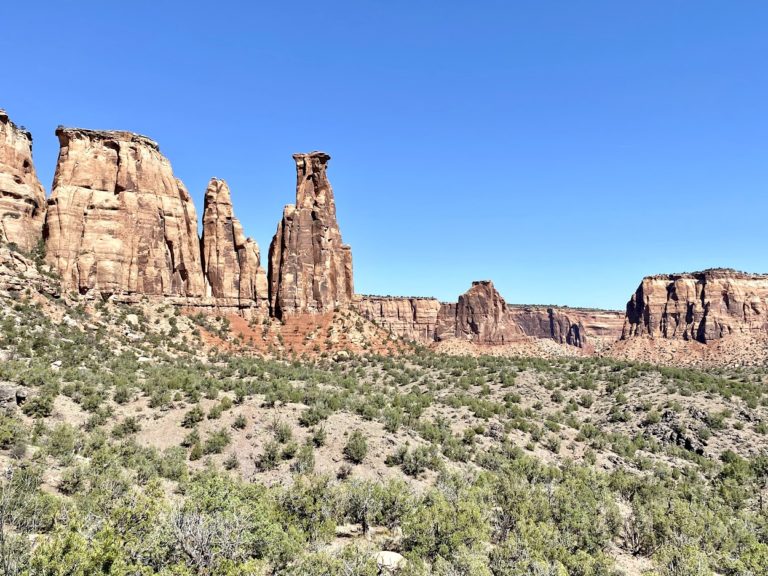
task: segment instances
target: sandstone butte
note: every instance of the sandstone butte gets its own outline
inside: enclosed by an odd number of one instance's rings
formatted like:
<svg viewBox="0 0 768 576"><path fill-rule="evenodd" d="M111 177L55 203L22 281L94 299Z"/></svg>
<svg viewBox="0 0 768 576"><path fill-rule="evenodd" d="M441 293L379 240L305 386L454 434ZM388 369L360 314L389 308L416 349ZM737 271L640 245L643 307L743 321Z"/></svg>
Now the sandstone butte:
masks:
<svg viewBox="0 0 768 576"><path fill-rule="evenodd" d="M768 275L749 274L729 269L710 269L702 272L650 276L644 279L628 303L622 337L626 339L639 336L647 336L653 338L681 339L706 343L732 335L755 333L768 334Z"/></svg>
<svg viewBox="0 0 768 576"><path fill-rule="evenodd" d="M205 287L197 232L198 222L194 206L185 187L174 175L169 161L161 154L157 143L144 136L118 131L98 131L59 127L56 132L61 144L46 221L47 261L60 273L64 288L85 293L91 290L105 294L124 293L204 297Z"/></svg>
<svg viewBox="0 0 768 576"><path fill-rule="evenodd" d="M30 133L11 122L5 111L0 108L0 242L17 245L21 250L28 252L33 250L41 238L45 215L45 191L37 177L32 159L32 138Z"/></svg>
<svg viewBox="0 0 768 576"><path fill-rule="evenodd" d="M61 276L61 290L127 299L149 295L203 311L213 308L280 318L350 309L401 338L427 344L454 339L484 345L501 345L530 338L551 340L588 350L621 340L711 343L743 334L768 340L768 275L749 274L725 269L645 277L627 305L626 312L507 304L490 281L478 281L454 303L441 303L436 298L354 295L351 248L343 243L337 219L334 194L326 173L330 156L320 151L296 155L296 203L286 206L269 249L268 272L263 271L258 244L246 236L234 210L227 182L212 178L205 193L201 238L195 208L190 196L154 140L129 132L58 127L60 150L51 195L47 202L32 161L31 134L13 124L6 113L0 110L0 242L6 244L0 268L0 284L15 291L37 278L32 261L6 249L13 246L28 254L44 239L48 264Z"/></svg>

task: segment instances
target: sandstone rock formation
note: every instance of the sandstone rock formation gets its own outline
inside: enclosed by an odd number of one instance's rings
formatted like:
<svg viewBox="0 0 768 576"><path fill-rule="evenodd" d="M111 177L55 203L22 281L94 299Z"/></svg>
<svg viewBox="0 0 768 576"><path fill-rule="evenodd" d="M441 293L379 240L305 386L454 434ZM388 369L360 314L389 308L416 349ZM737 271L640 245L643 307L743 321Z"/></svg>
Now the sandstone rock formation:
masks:
<svg viewBox="0 0 768 576"><path fill-rule="evenodd" d="M682 339L707 343L729 335L759 332L768 333L768 275L749 274L728 269L711 269L701 272L651 276L644 279L627 305L622 339L638 336L648 336L654 338Z"/></svg>
<svg viewBox="0 0 768 576"><path fill-rule="evenodd" d="M278 318L286 314L327 312L351 303L353 295L352 260L350 247L343 244L336 217L334 195L326 174L327 162L331 157L321 151L305 154L295 154L297 177L296 203L285 207L283 215L269 249L269 293L271 312Z"/></svg>
<svg viewBox="0 0 768 576"><path fill-rule="evenodd" d="M434 342L438 315L442 304L435 298L416 297L366 296L357 295L355 299L355 307L365 318L372 321L394 334L407 340L424 343Z"/></svg>
<svg viewBox="0 0 768 576"><path fill-rule="evenodd" d="M513 322L508 313L507 305L490 280L473 282L471 287L467 292L460 296L456 305L445 305L441 308L438 320L439 330L438 339L445 339L451 336L483 344L504 344L521 338L523 333L519 326Z"/></svg>
<svg viewBox="0 0 768 576"><path fill-rule="evenodd" d="M103 293L136 293L150 295L203 296L205 292L195 209L184 185L174 177L169 161L160 153L158 145L147 137L127 132L89 130L59 127L56 132L61 145L46 222L46 244L48 261L61 273L63 287L83 293L93 290Z"/></svg>
<svg viewBox="0 0 768 576"><path fill-rule="evenodd" d="M209 295L215 298L235 301L240 306L252 305L265 308L268 304L268 293L266 272L260 265L260 253L258 245L254 240L245 236L242 226L234 214L229 187L225 181L213 178L210 182L204 196L203 231L201 242L203 268L209 289Z"/></svg>
<svg viewBox="0 0 768 576"><path fill-rule="evenodd" d="M524 306L509 306L509 316L521 329L528 336L539 338L548 338L562 344L568 344L583 348L588 347L599 342L605 344L615 341L621 336L623 323L623 312L608 310L596 310L560 307Z"/></svg>
<svg viewBox="0 0 768 576"><path fill-rule="evenodd" d="M13 243L25 252L30 252L38 243L42 236L46 200L44 189L37 177L32 159L32 139L30 133L11 122L5 111L0 109L0 242Z"/></svg>
<svg viewBox="0 0 768 576"><path fill-rule="evenodd" d="M621 336L624 314L618 311L536 306L521 306L507 304L490 281L474 282L469 291L460 297L456 303L440 303L434 298L406 298L371 296L356 296L355 306L364 317L404 338L426 344L454 339L460 339L479 344L505 344L527 338L545 339L582 348L591 348L596 344L610 344Z"/></svg>

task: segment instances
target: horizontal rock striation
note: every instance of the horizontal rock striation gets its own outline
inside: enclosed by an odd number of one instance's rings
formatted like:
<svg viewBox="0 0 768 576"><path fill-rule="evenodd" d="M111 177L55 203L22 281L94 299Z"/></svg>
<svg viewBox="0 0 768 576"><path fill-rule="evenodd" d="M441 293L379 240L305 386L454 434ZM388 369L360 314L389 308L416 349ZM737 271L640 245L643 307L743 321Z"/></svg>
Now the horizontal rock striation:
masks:
<svg viewBox="0 0 768 576"><path fill-rule="evenodd" d="M700 272L651 276L644 278L627 305L622 339L643 336L655 338L679 339L708 343L732 334L757 333L768 333L768 275L749 274L729 269L711 269Z"/></svg>
<svg viewBox="0 0 768 576"><path fill-rule="evenodd" d="M268 305L268 290L266 273L260 264L260 252L258 244L252 239L246 237L239 221L234 215L230 191L226 182L215 178L210 181L204 197L203 230L201 245L203 269L208 285L207 295L221 300L232 301L241 307L253 306L266 309Z"/></svg>
<svg viewBox="0 0 768 576"><path fill-rule="evenodd" d="M500 345L531 338L548 339L582 348L590 347L594 344L612 342L621 336L624 313L617 311L535 306L520 306L507 304L490 281L478 281L454 303L440 303L434 298L407 298L372 296L357 296L355 306L363 316L399 336L425 344L456 339L487 345Z"/></svg>
<svg viewBox="0 0 768 576"><path fill-rule="evenodd" d="M598 341L608 343L616 340L621 336L623 324L623 313L619 311L582 309L576 308L532 306L510 306L509 313L510 317L521 329L525 335L538 338L548 338L560 343L585 348Z"/></svg>
<svg viewBox="0 0 768 576"><path fill-rule="evenodd" d="M45 191L37 176L32 159L32 138L29 132L15 125L9 118L4 110L0 110L0 242L14 244L23 251L28 253L36 247L42 236L46 204Z"/></svg>
<svg viewBox="0 0 768 576"><path fill-rule="evenodd" d="M407 340L425 343L434 341L441 304L436 298L356 295L353 304L363 317L375 323L394 334Z"/></svg>
<svg viewBox="0 0 768 576"><path fill-rule="evenodd" d="M316 313L329 312L352 303L353 292L352 260L350 247L343 244L336 216L334 195L326 174L327 164L330 156L322 152L313 152L306 154L294 154L297 176L296 203L285 207L283 215L269 249L269 279L270 307L273 315L279 318L287 314Z"/></svg>
<svg viewBox="0 0 768 576"><path fill-rule="evenodd" d="M56 132L60 142L60 150L46 222L47 261L61 273L63 287L85 293L94 290L103 294L128 293L201 297L206 293L201 261L195 208L185 187L174 175L169 161L161 154L158 145L149 138L128 132L89 130L59 127Z"/></svg>
<svg viewBox="0 0 768 576"><path fill-rule="evenodd" d="M519 326L510 318L507 304L496 289L491 281L473 281L471 288L459 297L456 304L446 304L441 308L438 321L438 339L444 340L452 337L481 344L503 344L519 340L524 336Z"/></svg>

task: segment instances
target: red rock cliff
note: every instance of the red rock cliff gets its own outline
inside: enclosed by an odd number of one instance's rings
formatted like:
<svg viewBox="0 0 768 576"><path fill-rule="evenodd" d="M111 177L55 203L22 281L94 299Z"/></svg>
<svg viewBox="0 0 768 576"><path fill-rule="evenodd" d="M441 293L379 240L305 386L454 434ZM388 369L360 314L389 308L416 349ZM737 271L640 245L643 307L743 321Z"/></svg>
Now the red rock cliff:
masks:
<svg viewBox="0 0 768 576"><path fill-rule="evenodd" d="M615 341L621 336L624 314L618 311L536 306L508 305L490 281L474 282L470 290L461 296L456 303L440 303L434 298L406 298L371 296L357 296L356 307L364 316L400 336L423 343L456 339L463 339L479 344L503 344L527 338L552 339L559 343L585 348L598 343L606 344Z"/></svg>
<svg viewBox="0 0 768 576"><path fill-rule="evenodd" d="M768 333L768 275L749 274L727 269L711 269L700 272L651 276L644 279L627 305L623 334L624 339L640 336L656 338L682 339L706 343L733 334L756 332Z"/></svg>
<svg viewBox="0 0 768 576"><path fill-rule="evenodd" d="M201 263L195 208L184 185L174 177L169 161L161 154L158 145L148 138L128 132L98 131L60 127L56 132L60 142L60 150L46 222L46 245L48 262L60 271L64 288L85 292L96 290L103 293L134 293L152 295L203 296L206 292Z"/></svg>
<svg viewBox="0 0 768 576"><path fill-rule="evenodd" d="M355 307L365 318L372 321L400 337L417 342L426 343L434 341L438 315L441 305L437 299L431 298L357 295L355 299Z"/></svg>
<svg viewBox="0 0 768 576"><path fill-rule="evenodd" d="M331 156L321 152L314 152L307 154L295 154L297 177L296 204L286 206L269 251L269 294L271 311L277 318L287 314L328 312L352 302L353 294L352 261L350 247L343 244L336 216L334 195L326 174L327 163Z"/></svg>
<svg viewBox="0 0 768 576"><path fill-rule="evenodd" d="M0 242L12 243L28 253L34 248L42 237L42 231L45 214L46 201L44 189L37 177L32 159L32 139L30 133L11 122L6 112L0 109Z"/></svg>

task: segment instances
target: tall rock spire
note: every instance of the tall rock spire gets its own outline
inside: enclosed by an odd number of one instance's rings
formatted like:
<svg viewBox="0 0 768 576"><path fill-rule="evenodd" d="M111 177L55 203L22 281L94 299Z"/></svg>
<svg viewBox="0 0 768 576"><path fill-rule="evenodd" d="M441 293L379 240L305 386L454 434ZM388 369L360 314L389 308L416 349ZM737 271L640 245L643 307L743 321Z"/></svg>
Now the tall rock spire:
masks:
<svg viewBox="0 0 768 576"><path fill-rule="evenodd" d="M45 192L36 174L32 159L32 139L30 133L12 123L4 110L0 110L0 242L11 243L28 252L34 248L42 237L42 231L45 215Z"/></svg>
<svg viewBox="0 0 768 576"><path fill-rule="evenodd" d="M234 215L229 186L225 181L214 178L210 182L204 195L203 233L201 242L204 273L210 289L210 295L216 298L237 299L241 306L250 304L267 307L268 302L268 294L266 272L260 265L260 253L258 244L252 239L246 237L239 221Z"/></svg>
<svg viewBox="0 0 768 576"><path fill-rule="evenodd" d="M286 314L327 312L351 303L353 294L353 280L351 250L349 246L343 244L336 217L335 203L332 189L326 174L327 163L331 156L322 152L313 152L306 154L294 154L297 172L296 204L286 206L269 251L269 294L271 311L277 318Z"/></svg>
<svg viewBox="0 0 768 576"><path fill-rule="evenodd" d="M170 163L160 152L158 145L148 138L128 132L98 131L59 127L56 132L61 145L46 222L46 245L48 261L61 273L63 287L84 293L94 289L103 293L132 293L152 295L203 296L205 292L195 208L183 183L174 177Z"/></svg>

